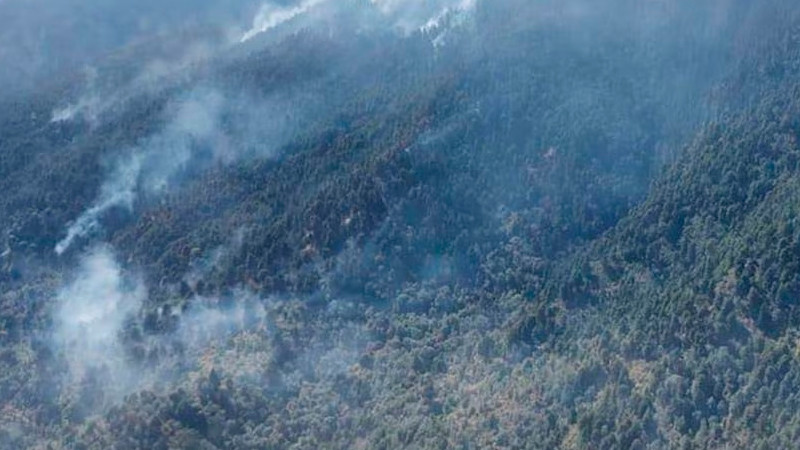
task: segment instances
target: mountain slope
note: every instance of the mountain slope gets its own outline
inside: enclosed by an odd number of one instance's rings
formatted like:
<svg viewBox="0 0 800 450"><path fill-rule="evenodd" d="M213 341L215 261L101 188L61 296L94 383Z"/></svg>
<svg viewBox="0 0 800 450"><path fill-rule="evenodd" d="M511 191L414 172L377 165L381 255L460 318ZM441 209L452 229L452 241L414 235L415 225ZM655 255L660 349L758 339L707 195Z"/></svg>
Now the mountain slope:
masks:
<svg viewBox="0 0 800 450"><path fill-rule="evenodd" d="M633 8L627 0L609 0L605 8L579 1L533 3L510 0L451 9L428 28L401 31L359 24L359 13L391 22L391 2L347 2L341 11L328 3L249 42L138 73L153 43L123 50L98 68L95 85L81 89L80 75L52 85L4 110L0 119L0 229L4 230L0 272L0 359L9 369L0 374L0 446L55 448L787 448L797 441L797 307L800 229L796 228L798 152L797 17L785 2L734 2L727 8L676 2Z"/></svg>
<svg viewBox="0 0 800 450"><path fill-rule="evenodd" d="M791 447L797 438L797 425L792 413L798 401L791 388L798 378L796 222L798 131L796 48L793 31L780 31L772 42L772 51L755 56L744 65L741 75L728 85L738 105L741 100L740 90L758 74L758 86L748 107L706 127L670 169L653 186L647 199L600 239L563 262L532 308L547 312L523 313L510 338L545 345L574 356L578 351L575 342L588 339L599 343L601 381L594 381L596 390L632 390L623 408L645 426L646 442L693 447L776 448ZM606 430L627 428L617 396L610 412L588 414L577 424L584 444L604 438ZM606 399L593 407L609 407ZM580 324L572 321L574 316L582 317Z"/></svg>

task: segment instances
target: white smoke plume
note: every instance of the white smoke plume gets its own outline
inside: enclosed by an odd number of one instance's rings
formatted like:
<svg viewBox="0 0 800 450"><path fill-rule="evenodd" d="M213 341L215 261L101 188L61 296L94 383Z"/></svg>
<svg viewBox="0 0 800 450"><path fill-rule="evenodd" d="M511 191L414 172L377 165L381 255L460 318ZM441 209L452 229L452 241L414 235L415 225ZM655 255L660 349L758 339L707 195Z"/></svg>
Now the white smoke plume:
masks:
<svg viewBox="0 0 800 450"><path fill-rule="evenodd" d="M132 212L134 200L136 196L135 192L142 165L142 159L141 155L134 154L122 163L118 164L114 171L101 188L101 192L96 202L73 223L69 226L66 236L56 245L55 252L59 255L63 254L73 243L75 239L89 235L99 228L102 216L110 210L117 207L122 207Z"/></svg>
<svg viewBox="0 0 800 450"><path fill-rule="evenodd" d="M276 27L306 13L313 8L328 0L305 0L298 4L293 6L282 6L271 4L267 4L263 5L253 20L252 28L246 32L241 38L241 42L245 42L260 34Z"/></svg>
<svg viewBox="0 0 800 450"><path fill-rule="evenodd" d="M76 101L70 103L65 106L56 108L52 111L51 118L51 123L55 123L66 122L81 119L94 123L100 110L105 107L100 97L96 95L97 86L98 72L94 67L87 67L82 70L87 92Z"/></svg>
<svg viewBox="0 0 800 450"><path fill-rule="evenodd" d="M154 365L135 359L123 339L127 326L136 327L136 317L141 311L148 292L143 280L120 267L110 246L100 246L91 250L82 257L79 265L69 280L56 294L56 305L53 312L52 347L68 369L62 380L67 401L80 404L91 411L104 408L121 400L124 396L141 389L171 385L201 365L203 356L209 348L225 344L226 340L241 332L256 330L264 331L268 312L263 301L256 296L244 290L234 292L228 306L222 306L218 298L193 298L190 311L173 310L171 314L179 321L179 327L174 333L145 337L143 341L144 348L149 350L160 349L161 357ZM172 350L177 348L183 349L177 353Z"/></svg>
<svg viewBox="0 0 800 450"><path fill-rule="evenodd" d="M310 110L317 100L302 92L281 92L259 104L242 96L232 98L212 89L197 89L168 109L166 124L161 132L147 139L135 148L126 151L127 156L119 158L94 203L68 226L65 236L55 247L55 252L60 255L70 249L77 240L88 237L100 231L103 218L113 209L122 208L132 213L137 199L143 194L160 196L181 179L180 175L200 162L226 164L248 157L274 157L274 150L291 135L292 130L301 128L303 120L298 105ZM433 2L385 0L373 0L366 8L373 8L398 29L427 30L438 27L446 15L468 14L476 7L476 0L438 0ZM310 11L328 0L306 0L293 6L264 5L253 22L253 28L244 35L245 40ZM208 58L211 53L206 47L200 46L181 61L171 65L157 64L138 78L134 85L156 85L165 77L189 64ZM93 121L114 102L114 98L101 101L91 95L76 104L54 112L52 121L64 121L81 115ZM441 30L433 45L441 45L448 30ZM93 84L97 73L89 76L89 83Z"/></svg>
<svg viewBox="0 0 800 450"><path fill-rule="evenodd" d="M439 26L445 17L452 15L463 15L471 13L475 9L477 0L370 0L366 8L371 8L377 15L365 15L362 20L376 20L385 26L398 30L405 34L410 34L417 31L428 31ZM314 8L323 4L330 4L334 11L352 7L350 3L344 2L334 4L328 0L304 0L294 5L288 6L277 5L270 3L264 4L253 20L253 26L241 36L240 42L246 42L259 35L311 12ZM370 28L379 24L371 23L353 24L357 28Z"/></svg>
<svg viewBox="0 0 800 450"><path fill-rule="evenodd" d="M150 139L141 153L146 165L142 181L148 193L160 193L168 188L174 176L181 170L187 167L198 152L210 151L213 159L226 159L228 154L228 147L225 136L220 127L223 99L222 95L215 91L200 91L194 93L178 104L173 119L163 132Z"/></svg>
<svg viewBox="0 0 800 450"><path fill-rule="evenodd" d="M53 110L51 119L51 123L66 122L71 121L81 116L86 116L90 121L94 111L98 103L96 97L85 97L87 98L82 98L76 103L72 103L64 107Z"/></svg>
<svg viewBox="0 0 800 450"><path fill-rule="evenodd" d="M143 389L168 390L213 368L239 379L260 383L272 364L270 354L285 351L274 346L293 336L284 323L286 311L295 309L301 302L297 300L265 299L246 289L236 289L224 297L192 297L187 308L158 309L159 318L169 315L178 325L172 332L142 336L138 345L145 351L139 355L159 354L155 360L134 356L125 337L138 326L137 315L141 317L148 290L141 277L132 275L118 263L110 246L100 246L85 254L71 279L58 291L53 316L52 347L68 369L62 380L62 401L77 405L90 413L96 413L121 401L125 396ZM362 326L351 324L344 326L333 335L307 348L290 346L294 361L289 377L299 383L304 376L332 378L348 369L362 353L368 341L367 333ZM338 312L334 308L325 313L335 318ZM352 305L340 308L356 308Z"/></svg>
<svg viewBox="0 0 800 450"><path fill-rule="evenodd" d="M269 96L255 98L246 92L233 94L210 88L197 88L173 103L166 110L165 126L157 133L145 139L136 147L125 150L110 162L113 168L102 185L98 197L67 229L65 237L56 245L55 252L60 255L67 251L78 239L90 237L100 231L102 220L111 210L120 208L133 213L137 200L142 197L157 198L187 179L189 171L233 163L245 159L274 158L282 146L316 114L323 110L319 97L310 92L289 89Z"/></svg>
<svg viewBox="0 0 800 450"><path fill-rule="evenodd" d="M177 110L172 120L163 132L149 139L141 147L132 150L129 155L118 160L113 171L103 184L97 200L68 227L66 235L56 246L55 251L60 255L70 248L76 239L89 236L99 229L101 220L106 213L115 208L124 208L131 212L138 194L142 190L152 194L162 193L168 187L173 177L190 163L198 147L211 147L214 159L227 159L227 148L224 137L219 130L219 118L223 99L216 91L192 95L177 106Z"/></svg>
<svg viewBox="0 0 800 450"><path fill-rule="evenodd" d="M111 378L112 385L120 386L128 383L129 374L120 336L126 320L138 312L146 295L145 287L137 277L125 277L110 248L98 247L83 257L74 279L58 292L54 321L53 344L63 356L68 365L70 378L74 381L81 381L90 370L101 370Z"/></svg>
<svg viewBox="0 0 800 450"><path fill-rule="evenodd" d="M408 34L417 31L427 31L439 27L444 18L450 15L461 15L468 14L474 11L477 0L436 0L432 1L418 0L369 0L385 16L389 18L395 27Z"/></svg>

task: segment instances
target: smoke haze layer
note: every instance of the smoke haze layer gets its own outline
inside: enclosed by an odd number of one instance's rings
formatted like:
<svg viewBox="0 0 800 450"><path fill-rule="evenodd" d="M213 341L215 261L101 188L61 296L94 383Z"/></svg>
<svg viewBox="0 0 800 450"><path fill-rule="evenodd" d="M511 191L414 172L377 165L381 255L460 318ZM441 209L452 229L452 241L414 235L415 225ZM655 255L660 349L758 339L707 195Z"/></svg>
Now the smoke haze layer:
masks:
<svg viewBox="0 0 800 450"><path fill-rule="evenodd" d="M450 0L146 1L139 6L112 0L0 0L0 262L0 448L404 448L526 448L714 448L759 443L764 448L786 448L798 434L793 405L800 403L800 364L797 359L799 206L798 7L787 0L657 0Z"/></svg>

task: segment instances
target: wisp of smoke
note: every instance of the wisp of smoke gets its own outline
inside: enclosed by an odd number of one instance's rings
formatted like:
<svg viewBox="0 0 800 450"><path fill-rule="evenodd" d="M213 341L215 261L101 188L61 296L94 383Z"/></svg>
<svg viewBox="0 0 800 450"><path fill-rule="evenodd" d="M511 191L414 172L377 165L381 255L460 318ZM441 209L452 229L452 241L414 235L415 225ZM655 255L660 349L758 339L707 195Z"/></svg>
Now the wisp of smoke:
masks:
<svg viewBox="0 0 800 450"><path fill-rule="evenodd" d="M152 138L141 151L146 165L142 181L147 192L157 194L166 190L175 174L188 166L194 156L203 148L211 149L213 159L220 159L225 153L225 137L220 128L220 122L223 105L222 95L215 91L196 92L178 104L177 110L172 121L163 132Z"/></svg>
<svg viewBox="0 0 800 450"><path fill-rule="evenodd" d="M191 263L189 271L184 275L183 280L191 289L195 290L200 282L209 275L218 270L224 269L226 265L230 263L234 256L238 255L245 241L245 237L248 231L246 228L242 227L235 231L226 245L222 245L216 248L202 258Z"/></svg>
<svg viewBox="0 0 800 450"><path fill-rule="evenodd" d="M115 79L114 70L91 67L85 68L85 85L82 90L83 94L75 100L63 103L67 105L54 108L51 114L51 123L58 123L76 121L83 121L95 127L103 123L108 124L119 118L119 112L124 111L127 103L140 96L157 94L190 76L204 64L219 52L230 47L232 38L213 35L202 37L177 47L173 44L161 54L146 56L150 58L137 64L137 70L126 74L123 80ZM112 73L112 81L105 80L108 72Z"/></svg>
<svg viewBox="0 0 800 450"><path fill-rule="evenodd" d="M74 104L70 104L62 108L58 108L53 111L51 121L52 123L65 122L73 120L79 114L87 108L87 102L82 98L78 103Z"/></svg>
<svg viewBox="0 0 800 450"><path fill-rule="evenodd" d="M192 300L193 307L188 313L184 313L180 319L180 325L175 336L190 353L204 350L207 346L232 335L239 332L252 329L267 319L268 311L264 306L263 300L246 290L238 289L232 295L233 305L229 307L221 307L218 299L197 297Z"/></svg>

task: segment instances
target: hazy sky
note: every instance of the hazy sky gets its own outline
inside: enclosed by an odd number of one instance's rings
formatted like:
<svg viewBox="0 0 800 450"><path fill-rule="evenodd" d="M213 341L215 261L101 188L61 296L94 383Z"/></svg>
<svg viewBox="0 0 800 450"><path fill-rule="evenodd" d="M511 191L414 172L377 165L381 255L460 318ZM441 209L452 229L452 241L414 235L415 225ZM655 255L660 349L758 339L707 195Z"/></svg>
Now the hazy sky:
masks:
<svg viewBox="0 0 800 450"><path fill-rule="evenodd" d="M1 96L22 88L28 88L43 77L92 63L95 59L137 40L146 39L158 34L184 29L188 30L209 25L232 29L248 27L261 2L254 0L201 0L197 1L177 0L162 1L144 0L134 2L114 0L0 0L0 70Z"/></svg>

